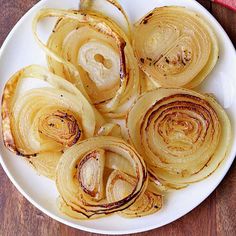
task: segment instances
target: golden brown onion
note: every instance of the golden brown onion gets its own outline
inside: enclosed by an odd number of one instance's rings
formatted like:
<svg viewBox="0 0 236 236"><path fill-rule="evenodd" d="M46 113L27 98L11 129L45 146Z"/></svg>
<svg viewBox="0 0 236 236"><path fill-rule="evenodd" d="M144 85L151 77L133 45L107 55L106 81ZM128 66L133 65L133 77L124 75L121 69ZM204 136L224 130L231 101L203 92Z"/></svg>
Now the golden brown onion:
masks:
<svg viewBox="0 0 236 236"><path fill-rule="evenodd" d="M211 71L216 63L218 56L218 45L216 37L213 31L203 18L196 13L183 7L170 6L166 7L157 8L150 12L135 24L133 45L140 67L147 75L152 82L158 86L160 85L164 87L182 87L191 88L195 87L201 83Z"/></svg>
<svg viewBox="0 0 236 236"><path fill-rule="evenodd" d="M184 89L164 88L160 88L149 92L140 97L129 113L127 121L127 125L132 143L139 152L144 158L150 171L154 175L166 186L172 188L180 188L185 186L189 183L201 180L211 174L218 166L225 157L229 149L231 138L231 131L230 122L227 115L223 109L212 97L189 90Z"/></svg>
<svg viewBox="0 0 236 236"><path fill-rule="evenodd" d="M162 197L160 193L156 193L149 191L149 186L148 184L148 188L131 206L124 210L119 212L120 215L128 218L139 217L155 213L156 212L162 207ZM114 170L111 174L108 179L108 182L106 190L108 201L111 202L118 201L124 198L130 194L131 194L136 183L135 178L122 172L118 170Z"/></svg>
<svg viewBox="0 0 236 236"><path fill-rule="evenodd" d="M53 74L40 66L33 65L24 68L11 77L5 86L3 94L2 105L2 127L4 143L7 148L18 155L29 157L29 161L33 164L40 173L52 177L61 152L65 149L75 144L79 140L93 136L95 131L97 118L92 107L78 89L73 85L67 81ZM23 81L28 79L37 79L48 83L48 87L34 88L21 93L20 87Z"/></svg>
<svg viewBox="0 0 236 236"><path fill-rule="evenodd" d="M79 88L86 98L90 100L98 109L102 113L106 116L113 117L122 117L127 113L128 107L133 101L139 92L139 69L130 43L128 38L119 26L110 19L98 13L84 10L79 11L50 9L43 9L35 17L33 23L33 30L36 40L46 53L48 57L48 64L51 71L65 78L73 83ZM44 45L36 33L38 22L47 17L55 17L59 18L48 41L47 45Z"/></svg>
<svg viewBox="0 0 236 236"><path fill-rule="evenodd" d="M148 182L146 168L142 159L132 146L129 145L121 139L109 136L101 136L88 139L78 143L67 150L62 156L59 162L57 170L57 180L56 178L57 187L61 197L60 204L61 211L70 216L80 219L95 218L104 216L112 213L121 211L127 208L135 202L140 197L141 197L146 189ZM114 188L116 189L116 179L120 177L116 175L117 171L122 175L128 176L121 170L115 170L106 163L112 156L106 153L110 152L115 153L122 161L122 159L126 160L134 176L130 187L131 191L121 198L112 200L109 196L111 195ZM126 189L122 187L118 189L120 192Z"/></svg>

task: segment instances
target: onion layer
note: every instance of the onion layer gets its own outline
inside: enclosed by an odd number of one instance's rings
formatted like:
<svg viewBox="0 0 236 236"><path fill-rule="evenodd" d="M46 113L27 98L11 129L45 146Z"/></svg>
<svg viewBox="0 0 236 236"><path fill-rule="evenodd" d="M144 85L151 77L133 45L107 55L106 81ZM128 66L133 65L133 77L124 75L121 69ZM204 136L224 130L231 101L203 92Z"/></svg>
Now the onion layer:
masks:
<svg viewBox="0 0 236 236"><path fill-rule="evenodd" d="M119 25L130 38L132 37L131 25L128 17L125 11L120 3L116 0L95 0L97 1L91 0L80 0L79 9L81 10L85 10L99 12L104 15L105 15L111 19L115 22L117 22ZM119 19L116 18L119 16L115 15L114 17L114 13L113 9L117 10L120 12L123 17L124 18L126 27L121 23ZM109 12L107 9L105 12L106 5L110 5L110 7L113 6L113 8L114 9L109 8ZM103 5L105 3L107 4L105 4L103 8Z"/></svg>
<svg viewBox="0 0 236 236"><path fill-rule="evenodd" d="M2 117L3 137L5 146L11 151L21 156L29 157L29 161L33 164L40 173L51 177L54 175L56 164L63 150L73 145L79 140L93 136L95 132L96 124L96 117L93 108L77 88L67 81L51 73L41 66L32 65L21 70L11 77L4 89L2 103ZM30 89L22 93L20 89L22 81L30 78L41 80L48 83L48 87Z"/></svg>
<svg viewBox="0 0 236 236"><path fill-rule="evenodd" d="M57 170L57 180L56 178L57 187L61 197L60 208L63 212L75 218L82 219L101 217L105 215L124 210L134 203L139 197L141 197L146 189L148 182L146 168L142 159L132 146L129 145L121 139L109 136L101 136L99 137L91 138L78 143L65 152L59 162ZM112 200L109 196L111 195L113 190L118 191L122 191L123 187L117 189L116 182L116 178L120 178L121 174L127 176L123 171L108 169L106 162L110 157L109 152L117 154L121 160L124 159L128 162L135 176L132 178L131 191L119 199ZM106 194L104 197L102 186L106 187Z"/></svg>
<svg viewBox="0 0 236 236"><path fill-rule="evenodd" d="M134 32L134 45L136 56L139 62L140 67L148 76L150 80L156 84L156 86L171 87L182 87L191 88L195 87L201 83L211 71L216 63L218 56L218 45L216 37L209 25L199 16L194 12L182 7L169 6L171 7L166 7L156 8L145 16L136 24Z"/></svg>
<svg viewBox="0 0 236 236"><path fill-rule="evenodd" d="M37 14L33 22L33 30L36 40L46 53L48 57L48 65L51 71L61 76L74 83L89 100L97 107L100 112L106 116L113 117L123 117L127 112L128 108L127 104L131 103L139 92L139 69L130 43L128 38L119 26L110 19L98 13L84 10L78 11L71 11L52 9L44 9ZM58 17L59 19L48 41L47 45L43 44L36 32L38 22L47 17Z"/></svg>
<svg viewBox="0 0 236 236"><path fill-rule="evenodd" d="M169 187L179 188L184 186L189 183L201 180L211 174L219 165L226 155L230 145L231 135L231 131L230 122L227 115L223 109L212 97L184 89L171 89L159 88L159 89L151 91L140 97L129 113L127 122L130 138L134 146L144 158L150 171L161 181Z"/></svg>

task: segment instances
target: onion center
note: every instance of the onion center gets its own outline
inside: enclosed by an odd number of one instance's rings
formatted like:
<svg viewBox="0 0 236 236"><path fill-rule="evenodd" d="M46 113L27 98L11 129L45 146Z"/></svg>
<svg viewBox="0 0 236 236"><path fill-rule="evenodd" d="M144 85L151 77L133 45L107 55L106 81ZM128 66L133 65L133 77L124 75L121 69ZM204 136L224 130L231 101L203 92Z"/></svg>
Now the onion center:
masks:
<svg viewBox="0 0 236 236"><path fill-rule="evenodd" d="M120 61L119 54L111 46L107 44L102 42L98 42L94 40L90 40L90 41L81 46L80 50L79 48L78 59L79 64L89 75L90 79L94 82L98 89L104 90L109 89L116 85L119 81L120 71Z"/></svg>
<svg viewBox="0 0 236 236"><path fill-rule="evenodd" d="M42 115L39 120L39 129L38 127L39 133L40 133L55 141L64 145L65 146L71 146L76 143L79 139L81 135L81 131L78 124L76 119L71 115L65 112L59 110L52 113Z"/></svg>
<svg viewBox="0 0 236 236"><path fill-rule="evenodd" d="M103 64L105 68L110 69L112 68L112 61L103 57L104 56L100 54L96 54L94 57L95 60L100 63Z"/></svg>

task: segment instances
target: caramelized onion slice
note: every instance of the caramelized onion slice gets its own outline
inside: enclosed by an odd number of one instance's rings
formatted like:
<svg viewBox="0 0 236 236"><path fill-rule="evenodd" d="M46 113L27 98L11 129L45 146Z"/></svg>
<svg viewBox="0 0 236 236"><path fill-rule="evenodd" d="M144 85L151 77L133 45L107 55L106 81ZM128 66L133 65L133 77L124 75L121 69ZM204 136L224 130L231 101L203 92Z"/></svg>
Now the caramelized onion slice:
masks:
<svg viewBox="0 0 236 236"><path fill-rule="evenodd" d="M147 175L146 168L142 159L132 146L129 145L121 139L109 136L101 136L88 139L78 143L67 150L62 156L58 164L56 181L57 187L61 197L59 208L66 214L79 219L95 218L105 216L105 215L120 211L127 208L134 203L137 198L143 194L147 186ZM110 156L106 154L106 152L112 152L125 158L130 164L133 171L136 183L133 187L133 191L120 200L110 201L107 200L107 194L103 199L102 197L96 198L91 197L91 192L88 194L84 194L90 190L98 189L98 186L106 186L108 189L110 185L109 179L106 184L101 176L104 168L103 163L104 151L105 151L105 163ZM91 174L86 178L87 173L84 174L88 169ZM91 165L94 170L93 175L90 171ZM92 157L97 156L100 160L97 160ZM84 176L78 178L78 174ZM89 184L90 180L93 180L93 183ZM95 172L99 174L95 177ZM94 162L100 162L97 164ZM97 194L100 191L96 191Z"/></svg>
<svg viewBox="0 0 236 236"><path fill-rule="evenodd" d="M40 66L33 65L24 68L11 77L5 86L3 93L2 106L2 128L4 144L9 150L17 154L30 158L34 157L32 160L39 172L45 173L48 165L48 170L47 176L54 175L55 169L55 160L57 160L58 153L71 146L79 140L93 136L98 122L98 127L102 124L98 121L93 108L77 88L67 81L53 74ZM21 84L28 79L45 81L49 87L34 88L21 92ZM35 156L39 155L37 161Z"/></svg>
<svg viewBox="0 0 236 236"><path fill-rule="evenodd" d="M157 179L160 179L165 186L172 188L181 188L192 182L198 181L203 179L210 175L219 165L225 157L229 149L231 141L231 128L229 118L224 110L212 97L195 92L187 89L161 88L149 92L140 97L129 113L127 121L127 126L129 130L130 139L137 150L144 157L149 169L153 172Z"/></svg>
<svg viewBox="0 0 236 236"><path fill-rule="evenodd" d="M114 170L109 177L106 190L108 201L111 202L121 200L123 199L130 194L131 194L136 183L135 178L128 175L118 170ZM121 215L125 217L133 218L134 217L139 217L155 213L157 211L161 208L162 204L162 197L160 194L156 194L151 192L147 190L147 191L138 198L131 206L124 210L118 213Z"/></svg>
<svg viewBox="0 0 236 236"><path fill-rule="evenodd" d="M166 87L182 87L191 88L195 87L201 83L211 71L215 65L218 57L218 43L215 35L212 29L204 19L196 13L183 7L169 6L165 7L156 8L141 19L135 26L133 43L135 52L141 69L147 74L149 78L157 87L161 86Z"/></svg>
<svg viewBox="0 0 236 236"><path fill-rule="evenodd" d="M53 9L42 9L35 17L33 23L33 31L36 40L46 53L48 58L48 65L51 71L61 76L75 84L89 101L91 101L103 115L110 117L124 117L132 103L139 93L139 69L129 39L120 27L110 19L97 12L82 10L78 11ZM37 33L37 28L38 22L47 17L57 17L58 21L51 34L46 45L42 42Z"/></svg>

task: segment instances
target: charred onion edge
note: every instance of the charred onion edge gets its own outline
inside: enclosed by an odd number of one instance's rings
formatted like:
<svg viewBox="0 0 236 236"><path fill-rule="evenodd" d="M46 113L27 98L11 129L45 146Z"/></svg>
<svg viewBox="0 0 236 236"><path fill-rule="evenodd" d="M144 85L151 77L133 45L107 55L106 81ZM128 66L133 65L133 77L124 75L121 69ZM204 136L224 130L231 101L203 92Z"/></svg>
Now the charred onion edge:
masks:
<svg viewBox="0 0 236 236"><path fill-rule="evenodd" d="M37 156L37 153L28 154L24 154L18 150L15 143L12 131L11 130L11 120L12 115L11 111L12 101L14 97L16 87L20 78L23 73L23 71L19 71L7 82L4 88L2 98L2 107L1 111L2 119L2 131L3 141L6 148L17 155L22 156L28 158Z"/></svg>

